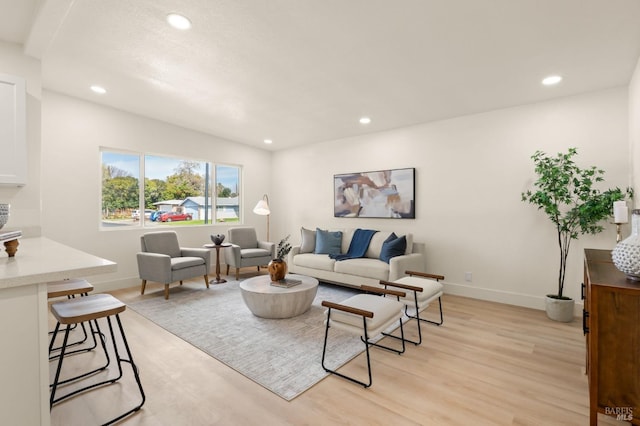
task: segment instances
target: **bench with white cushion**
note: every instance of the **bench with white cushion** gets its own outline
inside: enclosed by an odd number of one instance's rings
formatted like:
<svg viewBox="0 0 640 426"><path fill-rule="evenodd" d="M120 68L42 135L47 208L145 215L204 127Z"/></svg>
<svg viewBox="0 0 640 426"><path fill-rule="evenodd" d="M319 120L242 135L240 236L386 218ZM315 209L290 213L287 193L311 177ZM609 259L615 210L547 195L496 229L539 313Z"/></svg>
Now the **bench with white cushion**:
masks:
<svg viewBox="0 0 640 426"><path fill-rule="evenodd" d="M322 367L326 371L359 384L366 388L371 386L372 380L369 350L369 346L377 346L401 354L405 351L405 343L402 319L402 311L405 305L397 299L406 296L406 292L378 288L367 286L361 286L362 290L378 294L357 294L339 303L323 301L322 306L327 307L325 323L326 327L322 358ZM368 383L364 382L325 367L325 359L329 328L332 327L359 335L366 346L366 351L368 374ZM387 335L385 331L392 329L397 321L402 337L390 336L402 340L402 349L396 349L373 342L369 339L383 334ZM383 295L391 297L381 297Z"/></svg>
<svg viewBox="0 0 640 426"><path fill-rule="evenodd" d="M391 282L382 280L380 282L385 288L392 287L405 290L407 295L399 300L405 304L405 314L410 318L417 319L418 325L419 341L413 343L417 345L421 343L422 339L420 325L420 321L432 323L439 326L443 324L442 298L443 292L443 286L440 280L444 280L445 276L414 271L406 271L407 276L398 279ZM436 321L420 318L420 312L426 310L431 303L437 299L439 306L440 321ZM410 314L409 307L412 310Z"/></svg>

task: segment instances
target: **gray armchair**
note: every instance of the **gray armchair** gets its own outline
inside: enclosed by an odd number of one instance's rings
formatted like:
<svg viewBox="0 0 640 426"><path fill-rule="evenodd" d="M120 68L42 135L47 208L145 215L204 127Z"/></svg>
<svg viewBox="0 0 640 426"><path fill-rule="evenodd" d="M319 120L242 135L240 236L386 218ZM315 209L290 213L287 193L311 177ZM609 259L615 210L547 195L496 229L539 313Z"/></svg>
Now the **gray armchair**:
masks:
<svg viewBox="0 0 640 426"><path fill-rule="evenodd" d="M147 281L159 282L165 285L164 293L165 299L169 299L169 284L178 281L182 284L183 280L203 275L207 288L209 288L208 274L210 266L210 250L203 248L180 248L177 235L174 231L164 231L144 234L141 238L141 252L137 252L137 259L139 274L142 281L140 294L144 294Z"/></svg>
<svg viewBox="0 0 640 426"><path fill-rule="evenodd" d="M228 242L232 245L225 249L226 274L229 275L230 266L235 268L235 279L239 280L239 269L245 267L256 266L259 272L261 265L266 265L275 257L275 243L258 241L255 228L231 228L228 232Z"/></svg>

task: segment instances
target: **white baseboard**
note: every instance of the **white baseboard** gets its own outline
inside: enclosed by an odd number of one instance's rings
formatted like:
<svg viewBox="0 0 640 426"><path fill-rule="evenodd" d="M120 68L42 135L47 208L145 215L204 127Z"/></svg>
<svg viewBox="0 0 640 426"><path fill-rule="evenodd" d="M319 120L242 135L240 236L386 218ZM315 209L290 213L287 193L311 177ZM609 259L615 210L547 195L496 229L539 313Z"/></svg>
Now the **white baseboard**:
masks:
<svg viewBox="0 0 640 426"><path fill-rule="evenodd" d="M536 296L517 293L513 292L490 289L460 284L443 282L445 293L483 300L525 307L540 310L545 310L545 295ZM578 317L582 317L583 303L581 300L575 300L574 316Z"/></svg>
<svg viewBox="0 0 640 426"><path fill-rule="evenodd" d="M91 277L88 277L89 282L94 286L94 291L97 293L110 291L127 288L133 287L141 285L141 281L139 277L122 278L106 281L99 281L99 276L95 276Z"/></svg>
<svg viewBox="0 0 640 426"><path fill-rule="evenodd" d="M478 287L461 284L443 282L445 293L455 295L477 299L525 307L540 310L545 310L545 297L529 295L518 293ZM119 279L108 281L99 281L89 280L94 286L96 292L103 292L138 286L142 283L138 277L130 277L123 279ZM576 300L574 310L574 314L577 318L582 316L583 304L581 300Z"/></svg>

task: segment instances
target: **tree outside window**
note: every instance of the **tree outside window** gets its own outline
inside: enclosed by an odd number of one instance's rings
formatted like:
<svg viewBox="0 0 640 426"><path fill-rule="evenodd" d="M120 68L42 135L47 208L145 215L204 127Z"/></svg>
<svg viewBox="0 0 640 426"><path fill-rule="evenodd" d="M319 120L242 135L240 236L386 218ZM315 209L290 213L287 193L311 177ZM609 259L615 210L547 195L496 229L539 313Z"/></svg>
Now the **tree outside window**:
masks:
<svg viewBox="0 0 640 426"><path fill-rule="evenodd" d="M240 215L239 195L240 173L240 166L215 165L215 192L212 186L212 164L207 162L153 155L142 155L104 150L101 152L102 162L102 227L131 226L196 225L217 222L239 221Z"/></svg>

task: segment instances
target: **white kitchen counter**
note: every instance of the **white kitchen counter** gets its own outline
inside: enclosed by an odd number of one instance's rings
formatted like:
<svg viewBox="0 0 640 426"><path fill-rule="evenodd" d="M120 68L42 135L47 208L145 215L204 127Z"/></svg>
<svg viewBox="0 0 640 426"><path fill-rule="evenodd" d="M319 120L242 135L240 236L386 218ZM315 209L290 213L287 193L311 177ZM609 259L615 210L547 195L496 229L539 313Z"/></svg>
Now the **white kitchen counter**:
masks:
<svg viewBox="0 0 640 426"><path fill-rule="evenodd" d="M89 254L45 238L20 238L16 257L9 258L3 248L0 252L0 337L3 349L0 353L0 420L1 424L38 425L48 426L50 422L49 409L48 315L47 294L46 282L68 278L85 277L92 275L117 271L117 265L113 262Z"/></svg>

